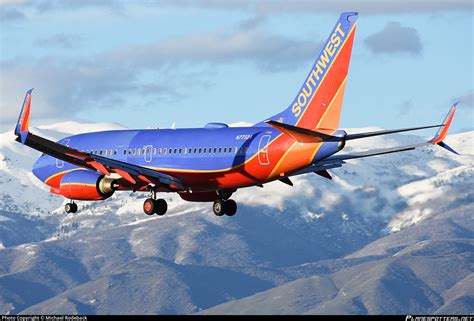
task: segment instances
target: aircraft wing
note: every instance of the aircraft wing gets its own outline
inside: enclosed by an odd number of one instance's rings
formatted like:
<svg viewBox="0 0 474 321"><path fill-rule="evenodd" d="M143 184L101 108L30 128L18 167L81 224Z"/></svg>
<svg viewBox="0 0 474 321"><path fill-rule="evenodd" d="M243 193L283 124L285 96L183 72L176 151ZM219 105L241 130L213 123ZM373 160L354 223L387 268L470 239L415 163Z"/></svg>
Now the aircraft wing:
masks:
<svg viewBox="0 0 474 321"><path fill-rule="evenodd" d="M415 144L401 146L388 148L377 149L358 152L342 154L336 154L314 163L300 171L293 173L288 176L293 176L313 172L326 178L332 179L327 170L340 167L345 163L345 160L361 158L387 154L411 150L421 147L435 144L441 146L449 151L459 155L459 154L445 143L443 141L447 134L451 123L458 103L454 103L445 119L441 125L395 130L381 131L358 134L348 135L345 137L354 137L350 139L355 139L381 135L397 132L421 129L432 127L440 127L434 137L428 141ZM339 138L337 137L333 136L325 141L333 141ZM320 139L322 136L318 136Z"/></svg>
<svg viewBox="0 0 474 321"><path fill-rule="evenodd" d="M413 150L418 147L429 145L429 143L419 143L421 144L407 145L398 147L378 149L371 150L353 153L343 154L339 155L335 155L327 158L326 160L343 160L360 158L380 155L393 153L411 150Z"/></svg>
<svg viewBox="0 0 474 321"><path fill-rule="evenodd" d="M333 136L327 133L330 130L324 129L320 129L312 130L283 123L271 120L266 121L267 124L275 128L294 139L296 141L302 143L339 142L345 142L349 140L359 139L396 133L419 130L439 127L440 128L432 141L437 140L439 141L437 143L442 141L446 135L458 103L457 101L452 107L450 111L441 125L435 125L389 130L385 130L361 133L353 134L346 134L343 136ZM445 136L441 136L443 132ZM443 144L439 144L445 148ZM452 150L447 148L448 150L452 151Z"/></svg>
<svg viewBox="0 0 474 321"><path fill-rule="evenodd" d="M134 185L138 184L143 185L152 184L164 186L171 190L183 190L184 187L180 179L164 173L144 167L89 153L66 146L49 140L31 133L28 128L31 103L31 89L26 94L22 109L15 131L18 141L25 145L56 158L87 169L98 171L105 175L109 175L113 172L119 175L128 182Z"/></svg>
<svg viewBox="0 0 474 321"><path fill-rule="evenodd" d="M454 103L442 124L435 127L440 127L439 129L433 138L426 142L396 147L379 149L365 151L353 153L333 155L321 161L322 162L333 162L338 160L343 161L349 159L353 159L399 152L411 150L420 147L430 145L438 145L448 150L449 151L459 155L459 154L446 144L443 141L447 134L455 112L458 103ZM386 134L386 131L382 131L376 132L358 134L354 134L355 138L354 139ZM401 131L406 131L410 129L398 130Z"/></svg>

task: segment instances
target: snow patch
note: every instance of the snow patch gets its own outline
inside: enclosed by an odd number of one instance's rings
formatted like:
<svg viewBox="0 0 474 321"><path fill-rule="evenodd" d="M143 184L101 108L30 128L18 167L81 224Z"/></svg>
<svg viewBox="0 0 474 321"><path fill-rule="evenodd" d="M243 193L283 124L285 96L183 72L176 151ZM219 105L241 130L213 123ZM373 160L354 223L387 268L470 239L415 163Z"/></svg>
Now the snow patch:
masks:
<svg viewBox="0 0 474 321"><path fill-rule="evenodd" d="M0 215L0 222L5 221L13 221L13 220L7 217Z"/></svg>

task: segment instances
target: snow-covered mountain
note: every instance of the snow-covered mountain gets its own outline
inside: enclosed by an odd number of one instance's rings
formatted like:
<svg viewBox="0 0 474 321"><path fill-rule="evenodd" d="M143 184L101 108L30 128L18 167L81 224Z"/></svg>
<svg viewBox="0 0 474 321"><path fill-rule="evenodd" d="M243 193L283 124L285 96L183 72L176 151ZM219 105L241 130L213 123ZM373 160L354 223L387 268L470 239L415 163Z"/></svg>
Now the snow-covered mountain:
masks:
<svg viewBox="0 0 474 321"><path fill-rule="evenodd" d="M206 313L270 312L279 313L420 313L473 309L474 261L472 257L474 180L474 131L447 136L446 142L462 155L457 156L435 146L413 151L349 161L343 167L332 171L333 181L309 174L293 178L294 188L278 182L240 190L233 197L239 204L239 213L233 217L214 217L210 204L186 203L174 194L165 195L169 203L169 213L163 217L146 217L142 212L142 203L147 194L121 192L102 202L79 202L80 211L75 214L64 214L62 197L49 194L48 189L31 174L31 165L40 154L15 142L12 131L0 135L0 313L192 313L202 311ZM462 256L456 276L447 275L443 286L429 282L429 272L420 267L432 262L428 260L412 261L411 256L437 255L440 260L456 254ZM68 122L31 129L53 140L80 132L123 128L115 124L87 124ZM345 151L369 149L375 146L393 146L422 141L421 136L391 135L350 142ZM403 301L391 292L384 292L384 279L404 281L405 290L423 286L423 294L412 298L415 302L403 311ZM294 303L269 305L266 300L290 290L295 292ZM373 301L381 293L398 303L391 309ZM363 277L364 266L374 270L370 280ZM355 290L362 282L373 296ZM255 302L259 302L275 310L259 309ZM454 287L461 288L463 295L453 295ZM420 277L410 284L413 273ZM327 290L316 295L320 286ZM348 133L367 129L352 129Z"/></svg>

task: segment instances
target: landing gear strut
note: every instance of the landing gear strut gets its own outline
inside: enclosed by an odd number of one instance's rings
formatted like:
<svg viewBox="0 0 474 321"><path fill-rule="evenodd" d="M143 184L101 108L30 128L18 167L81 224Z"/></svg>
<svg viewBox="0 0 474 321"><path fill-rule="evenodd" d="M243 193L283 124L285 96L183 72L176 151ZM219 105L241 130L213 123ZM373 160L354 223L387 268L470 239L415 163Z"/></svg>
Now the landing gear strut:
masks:
<svg viewBox="0 0 474 321"><path fill-rule="evenodd" d="M70 203L66 203L65 206L65 212L68 213L76 213L78 209L77 204L72 201Z"/></svg>
<svg viewBox="0 0 474 321"><path fill-rule="evenodd" d="M152 196L151 198L147 198L144 202L143 207L145 214L150 215L156 214L160 216L164 215L167 211L167 202L163 199L156 199L156 192L155 190L151 190Z"/></svg>
<svg viewBox="0 0 474 321"><path fill-rule="evenodd" d="M226 200L218 199L213 204L213 211L216 216L222 216L225 214L228 216L234 216L237 210L237 205L235 201L231 199Z"/></svg>

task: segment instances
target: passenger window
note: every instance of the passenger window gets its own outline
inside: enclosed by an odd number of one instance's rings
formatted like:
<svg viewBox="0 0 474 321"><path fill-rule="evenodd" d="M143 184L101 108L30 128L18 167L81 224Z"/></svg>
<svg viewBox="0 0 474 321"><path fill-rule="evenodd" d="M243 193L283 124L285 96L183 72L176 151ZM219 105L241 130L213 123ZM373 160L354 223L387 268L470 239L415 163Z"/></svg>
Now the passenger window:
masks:
<svg viewBox="0 0 474 321"><path fill-rule="evenodd" d="M103 150L100 150L99 154L102 155L103 155Z"/></svg>
<svg viewBox="0 0 474 321"><path fill-rule="evenodd" d="M117 155L118 153L117 149L114 150L114 155Z"/></svg>
<svg viewBox="0 0 474 321"><path fill-rule="evenodd" d="M184 148L183 150L184 154L187 154L187 148Z"/></svg>
<svg viewBox="0 0 474 321"><path fill-rule="evenodd" d="M141 153L141 149L137 149L137 155L140 155Z"/></svg>
<svg viewBox="0 0 474 321"><path fill-rule="evenodd" d="M183 153L182 152L182 149L180 147L179 149L179 154Z"/></svg>
<svg viewBox="0 0 474 321"><path fill-rule="evenodd" d="M198 153L200 154L202 150L203 149L199 148Z"/></svg>
<svg viewBox="0 0 474 321"><path fill-rule="evenodd" d="M194 153L197 153L197 148L194 148Z"/></svg>
<svg viewBox="0 0 474 321"><path fill-rule="evenodd" d="M169 149L168 153L171 154L172 152L172 148L169 148Z"/></svg>
<svg viewBox="0 0 474 321"><path fill-rule="evenodd" d="M157 149L155 148L153 148L153 155L156 155Z"/></svg>

